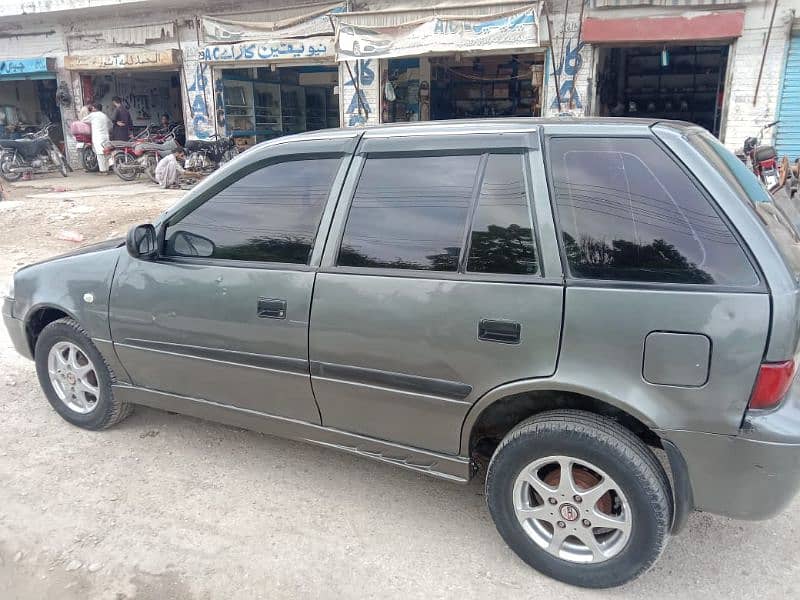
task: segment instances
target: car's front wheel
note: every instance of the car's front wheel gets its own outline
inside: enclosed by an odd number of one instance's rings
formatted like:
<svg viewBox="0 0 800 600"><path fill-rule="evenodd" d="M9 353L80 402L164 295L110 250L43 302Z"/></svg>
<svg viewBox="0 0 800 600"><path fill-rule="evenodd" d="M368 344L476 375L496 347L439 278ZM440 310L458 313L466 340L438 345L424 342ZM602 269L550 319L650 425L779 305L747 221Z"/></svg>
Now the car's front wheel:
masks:
<svg viewBox="0 0 800 600"><path fill-rule="evenodd" d="M104 429L117 423L132 413L132 406L115 399L112 388L113 375L102 356L80 325L72 319L64 318L53 322L46 326L37 339L35 351L36 370L41 386L51 405L65 420L77 426L92 430Z"/></svg>
<svg viewBox="0 0 800 600"><path fill-rule="evenodd" d="M489 508L498 530L508 545L527 563L544 574L572 585L599 588L621 585L641 575L656 561L666 544L673 510L671 493L665 472L655 456L641 440L613 420L582 411L560 410L540 414L518 425L500 443L489 465L486 483L486 492Z"/></svg>

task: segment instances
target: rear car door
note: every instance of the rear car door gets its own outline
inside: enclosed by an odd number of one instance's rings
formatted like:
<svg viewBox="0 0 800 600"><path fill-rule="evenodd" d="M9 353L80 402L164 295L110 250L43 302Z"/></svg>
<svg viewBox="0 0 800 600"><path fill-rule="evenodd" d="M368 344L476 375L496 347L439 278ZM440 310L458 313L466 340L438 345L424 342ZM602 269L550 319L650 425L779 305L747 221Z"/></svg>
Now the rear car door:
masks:
<svg viewBox="0 0 800 600"><path fill-rule="evenodd" d="M111 292L110 309L111 332L116 350L134 385L151 390L317 423L321 422L311 388L308 365L308 319L316 265L320 260L334 204L328 197L337 198L358 133L330 140L294 141L258 150L258 161L242 156L243 167L229 170L229 176L167 218L160 257L152 261L138 260L125 255L120 262Z"/></svg>
<svg viewBox="0 0 800 600"><path fill-rule="evenodd" d="M315 286L311 317L310 354L313 388L326 426L440 452L458 453L462 420L473 403L491 388L520 378L549 376L556 370L563 299L562 277L535 128L525 131L485 134L451 134L405 135L384 131L365 133L344 187Z"/></svg>

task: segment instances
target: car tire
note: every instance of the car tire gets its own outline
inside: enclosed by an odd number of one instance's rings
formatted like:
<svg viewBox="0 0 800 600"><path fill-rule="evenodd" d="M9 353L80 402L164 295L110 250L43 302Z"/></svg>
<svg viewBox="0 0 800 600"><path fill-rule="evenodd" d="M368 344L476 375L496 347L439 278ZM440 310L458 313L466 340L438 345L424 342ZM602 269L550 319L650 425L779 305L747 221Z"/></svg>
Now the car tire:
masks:
<svg viewBox="0 0 800 600"><path fill-rule="evenodd" d="M132 413L134 407L115 398L112 387L115 380L113 373L85 331L73 319L65 318L53 322L46 326L38 337L35 348L35 365L40 384L49 402L59 415L72 424L85 429L94 430L105 429L123 420Z"/></svg>
<svg viewBox="0 0 800 600"><path fill-rule="evenodd" d="M661 554L668 540L673 508L671 491L666 473L652 451L629 430L609 418L578 410L558 410L540 414L519 424L500 443L489 464L486 482L486 496L490 512L500 534L511 549L530 566L548 576L572 585L590 588L605 588L621 585L645 573ZM561 474L567 467L571 476L562 481Z"/></svg>

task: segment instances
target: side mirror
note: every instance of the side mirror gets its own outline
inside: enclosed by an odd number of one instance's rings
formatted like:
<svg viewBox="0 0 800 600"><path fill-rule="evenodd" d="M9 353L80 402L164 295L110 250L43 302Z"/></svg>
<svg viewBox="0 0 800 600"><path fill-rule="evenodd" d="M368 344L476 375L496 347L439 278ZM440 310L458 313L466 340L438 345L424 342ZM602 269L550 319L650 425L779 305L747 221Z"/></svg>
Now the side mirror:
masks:
<svg viewBox="0 0 800 600"><path fill-rule="evenodd" d="M158 237L155 227L151 224L134 225L128 232L126 239L126 247L129 255L135 258L146 260L150 260L156 257L158 253Z"/></svg>

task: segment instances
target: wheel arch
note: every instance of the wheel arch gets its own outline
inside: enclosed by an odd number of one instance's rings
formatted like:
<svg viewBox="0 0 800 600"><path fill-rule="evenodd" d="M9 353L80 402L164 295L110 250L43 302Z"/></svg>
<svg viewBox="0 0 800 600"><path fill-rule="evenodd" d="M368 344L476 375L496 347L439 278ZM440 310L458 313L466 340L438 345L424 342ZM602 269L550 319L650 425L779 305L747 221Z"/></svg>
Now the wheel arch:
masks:
<svg viewBox="0 0 800 600"><path fill-rule="evenodd" d="M35 358L35 352L36 342L39 336L45 327L53 322L63 318L70 318L79 322L75 315L62 307L52 304L43 303L34 306L29 309L24 318L26 338L30 351L31 356Z"/></svg>
<svg viewBox="0 0 800 600"><path fill-rule="evenodd" d="M614 397L564 382L557 382L550 380L529 380L507 384L493 389L477 401L468 412L462 425L460 454L473 459L473 465L479 464L475 460L492 453L494 449L510 430L523 421L539 413L562 408L576 409L612 418L631 431L649 447L663 450L665 455L662 465L669 474L674 504L671 527L672 533L677 533L685 526L688 515L693 509L693 495L686 462L678 449L668 441L661 439L652 420L628 404Z"/></svg>
<svg viewBox="0 0 800 600"><path fill-rule="evenodd" d="M475 402L467 414L462 425L460 448L461 454L469 456L475 451L474 444L479 441L481 435L494 431L503 435L521 421L537 413L558 408L573 408L614 417L639 435L652 438L646 441L651 444L659 439L654 432L655 424L645 415L620 399L596 390L591 390L569 383L550 380L526 380L502 385L491 390Z"/></svg>

